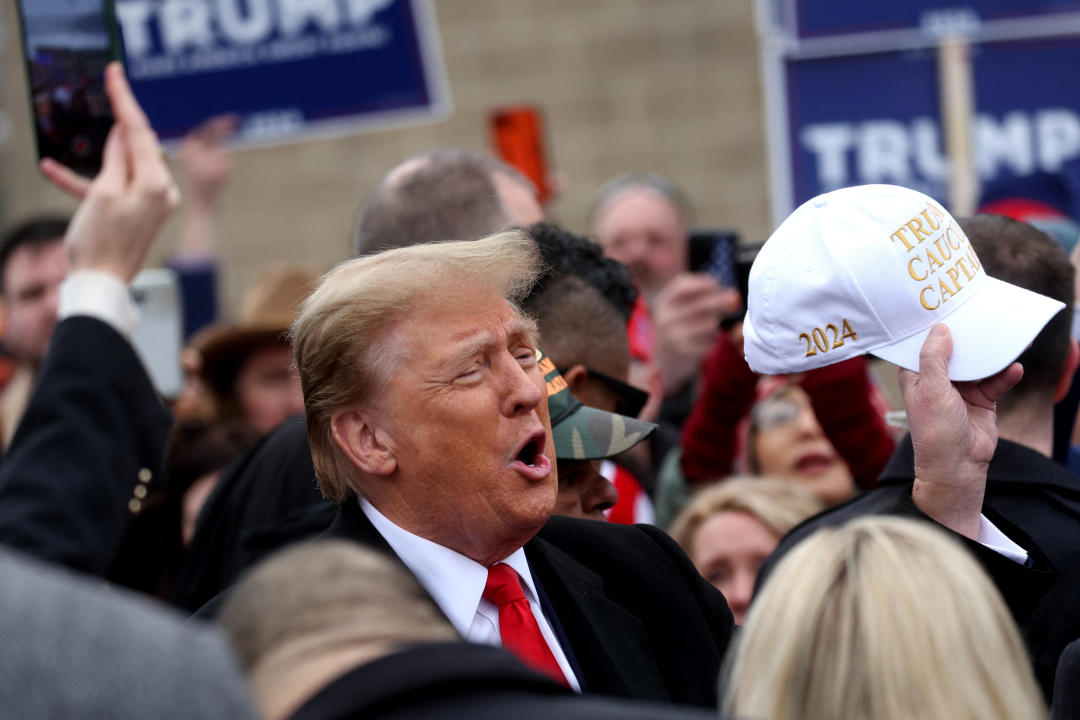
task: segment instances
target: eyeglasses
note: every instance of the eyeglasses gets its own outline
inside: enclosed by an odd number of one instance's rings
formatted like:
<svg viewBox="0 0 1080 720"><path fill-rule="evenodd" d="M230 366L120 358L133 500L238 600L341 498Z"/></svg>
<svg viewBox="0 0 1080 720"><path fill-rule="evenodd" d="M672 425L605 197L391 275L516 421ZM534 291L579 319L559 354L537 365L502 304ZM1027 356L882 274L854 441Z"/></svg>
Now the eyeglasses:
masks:
<svg viewBox="0 0 1080 720"><path fill-rule="evenodd" d="M751 426L758 431L768 430L791 423L797 420L804 409L804 405L789 397L771 397L757 403L751 410Z"/></svg>
<svg viewBox="0 0 1080 720"><path fill-rule="evenodd" d="M597 380L613 392L616 398L615 412L621 415L636 418L644 407L649 398L649 393L617 379L588 367L586 367L589 377ZM567 367L557 369L562 375L570 369Z"/></svg>

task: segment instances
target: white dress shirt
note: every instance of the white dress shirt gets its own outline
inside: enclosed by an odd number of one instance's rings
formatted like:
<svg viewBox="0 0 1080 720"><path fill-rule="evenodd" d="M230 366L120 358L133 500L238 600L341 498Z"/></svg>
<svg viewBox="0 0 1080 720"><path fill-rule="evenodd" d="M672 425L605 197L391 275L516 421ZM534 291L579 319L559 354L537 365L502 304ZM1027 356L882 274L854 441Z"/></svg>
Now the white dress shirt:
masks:
<svg viewBox="0 0 1080 720"><path fill-rule="evenodd" d="M358 500L365 515L430 595L458 632L469 642L501 646L497 606L482 597L488 575L486 567L457 552L402 529L387 518L365 499ZM534 581L523 548L519 549L501 561L514 569L523 581L523 590L543 636L571 688L580 693L580 685L540 605Z"/></svg>
<svg viewBox="0 0 1080 720"><path fill-rule="evenodd" d="M977 542L999 554L1022 565L1026 565L1029 557L1027 551L1009 538L989 520L984 515L980 514L980 526Z"/></svg>
<svg viewBox="0 0 1080 720"><path fill-rule="evenodd" d="M73 316L91 316L108 324L129 340L139 320L139 311L131 296L129 287L119 278L109 273L87 270L79 270L71 273L63 280L59 288L58 309L58 320Z"/></svg>

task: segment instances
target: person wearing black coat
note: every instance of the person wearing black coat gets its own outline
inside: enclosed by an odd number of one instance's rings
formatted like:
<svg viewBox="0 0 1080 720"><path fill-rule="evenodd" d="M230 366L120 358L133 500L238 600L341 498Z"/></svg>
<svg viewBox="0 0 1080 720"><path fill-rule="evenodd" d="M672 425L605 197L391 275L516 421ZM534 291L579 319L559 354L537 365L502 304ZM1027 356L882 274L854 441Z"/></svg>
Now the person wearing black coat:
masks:
<svg viewBox="0 0 1080 720"><path fill-rule="evenodd" d="M987 515L1011 538L1027 549L1038 547L1042 553L1031 553L1029 570L1003 564L974 543L968 542L1007 600L1031 652L1036 676L1049 700L1059 656L1065 645L1080 634L1080 479L1051 459L1054 403L1066 395L1080 356L1076 341L1070 337L1075 272L1058 243L1030 225L1000 216L979 215L959 220L989 275L1061 301L1067 306L1046 324L1019 360L1025 371L1022 380L997 403L998 447L988 466L984 502ZM785 537L759 573L759 586L779 557L817 528L867 514L881 513L909 496L914 476L915 460L910 437L901 442L879 479L879 488L803 523ZM922 515L911 504L902 514Z"/></svg>

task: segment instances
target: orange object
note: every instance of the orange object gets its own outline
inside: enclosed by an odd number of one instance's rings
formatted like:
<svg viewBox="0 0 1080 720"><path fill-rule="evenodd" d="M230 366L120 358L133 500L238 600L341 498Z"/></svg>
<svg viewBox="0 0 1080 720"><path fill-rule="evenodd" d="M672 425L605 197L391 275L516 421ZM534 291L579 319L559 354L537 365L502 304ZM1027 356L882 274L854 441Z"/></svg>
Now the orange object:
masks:
<svg viewBox="0 0 1080 720"><path fill-rule="evenodd" d="M498 108L489 113L488 121L493 149L500 158L520 171L534 183L537 189L537 200L543 204L553 193L548 181L548 170L544 147L542 114L537 107L529 105L519 105L502 108Z"/></svg>

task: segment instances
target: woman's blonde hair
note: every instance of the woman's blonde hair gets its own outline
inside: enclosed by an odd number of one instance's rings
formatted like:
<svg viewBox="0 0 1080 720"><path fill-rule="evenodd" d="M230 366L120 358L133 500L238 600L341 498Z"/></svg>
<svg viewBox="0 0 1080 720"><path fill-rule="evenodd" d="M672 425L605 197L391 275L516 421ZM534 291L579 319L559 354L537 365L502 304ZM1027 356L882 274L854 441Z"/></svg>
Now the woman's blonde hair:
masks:
<svg viewBox="0 0 1080 720"><path fill-rule="evenodd" d="M744 513L757 520L778 538L782 537L802 521L824 509L823 502L807 490L790 480L770 477L742 477L736 476L706 488L695 494L673 522L669 533L688 554L695 536L702 524L714 515L724 512Z"/></svg>
<svg viewBox="0 0 1080 720"><path fill-rule="evenodd" d="M394 363L385 341L389 328L425 298L437 297L461 288L492 289L514 304L530 290L543 268L539 250L531 238L522 231L506 231L477 240L423 244L398 248L344 262L329 271L303 304L291 330L292 345L303 390L309 441L319 486L326 498L342 503L348 496L350 487L356 488L354 466L332 437L331 422L335 413L365 401L388 380Z"/></svg>
<svg viewBox="0 0 1080 720"><path fill-rule="evenodd" d="M910 519L871 517L816 532L786 555L771 575L751 608L738 645L728 659L724 710L740 717L780 720L827 718L834 720L1016 720L1046 718L1046 711L1016 626L997 591L983 571L960 545L932 526Z"/></svg>

